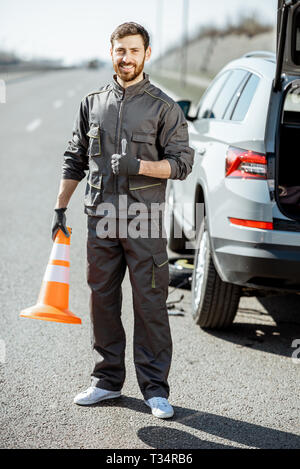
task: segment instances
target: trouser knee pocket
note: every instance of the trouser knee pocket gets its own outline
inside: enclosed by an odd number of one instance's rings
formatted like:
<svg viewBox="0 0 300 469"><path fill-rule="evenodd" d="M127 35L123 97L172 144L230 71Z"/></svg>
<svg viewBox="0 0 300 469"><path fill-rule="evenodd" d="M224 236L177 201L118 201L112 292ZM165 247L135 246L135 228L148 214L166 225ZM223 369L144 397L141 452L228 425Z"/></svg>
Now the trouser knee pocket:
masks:
<svg viewBox="0 0 300 469"><path fill-rule="evenodd" d="M169 282L169 273L168 260L168 256L166 251L155 254L152 255L153 262L152 269L152 277L151 288L163 288L168 286Z"/></svg>

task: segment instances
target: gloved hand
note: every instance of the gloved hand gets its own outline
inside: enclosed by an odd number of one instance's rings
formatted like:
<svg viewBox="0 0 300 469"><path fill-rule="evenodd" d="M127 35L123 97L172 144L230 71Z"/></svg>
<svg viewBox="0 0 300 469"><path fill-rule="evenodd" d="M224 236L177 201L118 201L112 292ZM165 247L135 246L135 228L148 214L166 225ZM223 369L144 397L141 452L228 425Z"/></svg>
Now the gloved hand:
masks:
<svg viewBox="0 0 300 469"><path fill-rule="evenodd" d="M132 157L128 155L113 154L111 157L111 162L112 170L115 175L125 175L127 176L132 175L136 175L139 173L140 165L140 160L136 158Z"/></svg>
<svg viewBox="0 0 300 469"><path fill-rule="evenodd" d="M52 236L53 242L57 233L60 228L66 236L69 237L70 235L66 225L66 217L64 212L68 209L66 208L57 208L59 209L54 209L55 212L53 217L52 226Z"/></svg>

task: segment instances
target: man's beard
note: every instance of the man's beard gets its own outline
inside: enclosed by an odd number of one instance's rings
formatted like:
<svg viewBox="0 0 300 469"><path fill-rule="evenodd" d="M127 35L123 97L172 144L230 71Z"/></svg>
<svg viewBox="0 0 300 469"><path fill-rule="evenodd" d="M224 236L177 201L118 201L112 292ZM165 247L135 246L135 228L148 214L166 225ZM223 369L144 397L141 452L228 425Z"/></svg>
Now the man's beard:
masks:
<svg viewBox="0 0 300 469"><path fill-rule="evenodd" d="M113 62L113 66L115 71L119 78L123 80L125 82L129 82L135 80L142 72L144 68L144 66L145 58L144 58L142 63L138 66L134 64L134 69L130 72L125 72L119 67L121 66Z"/></svg>

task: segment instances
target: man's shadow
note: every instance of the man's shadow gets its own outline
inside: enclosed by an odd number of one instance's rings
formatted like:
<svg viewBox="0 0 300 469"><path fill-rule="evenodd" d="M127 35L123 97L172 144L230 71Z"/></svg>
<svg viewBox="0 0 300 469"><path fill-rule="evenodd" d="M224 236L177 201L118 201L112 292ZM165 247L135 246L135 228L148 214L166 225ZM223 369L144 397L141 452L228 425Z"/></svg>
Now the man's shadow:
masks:
<svg viewBox="0 0 300 469"><path fill-rule="evenodd" d="M104 406L128 408L134 412L139 413L149 414L149 418L153 419L154 424L140 428L137 432L137 436L146 444L151 448L162 449L216 449L235 448L237 444L241 447L245 446L258 449L300 448L300 436L293 433L273 429L256 424L250 423L211 413L203 412L188 408L174 406L175 415L170 419L162 420L158 421L155 417L151 415L150 410L145 405L142 400L127 396L123 396L113 401L104 401L94 406ZM233 446L220 443L211 442L197 437L189 429L203 432L208 435L231 441ZM180 424L185 428L182 430L174 429L169 425L173 423Z"/></svg>

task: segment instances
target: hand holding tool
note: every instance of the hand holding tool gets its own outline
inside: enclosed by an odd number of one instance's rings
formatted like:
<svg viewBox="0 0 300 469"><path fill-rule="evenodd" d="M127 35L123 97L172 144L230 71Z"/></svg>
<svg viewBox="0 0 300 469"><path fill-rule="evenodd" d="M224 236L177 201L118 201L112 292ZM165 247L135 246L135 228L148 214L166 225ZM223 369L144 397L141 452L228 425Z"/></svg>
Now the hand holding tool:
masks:
<svg viewBox="0 0 300 469"><path fill-rule="evenodd" d="M111 158L111 162L112 170L115 175L127 175L125 176L133 175L137 175L139 172L140 164L140 160L134 157L127 155L126 152L127 140L122 138L121 144L122 150L122 154L113 154Z"/></svg>

